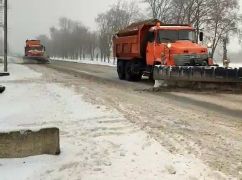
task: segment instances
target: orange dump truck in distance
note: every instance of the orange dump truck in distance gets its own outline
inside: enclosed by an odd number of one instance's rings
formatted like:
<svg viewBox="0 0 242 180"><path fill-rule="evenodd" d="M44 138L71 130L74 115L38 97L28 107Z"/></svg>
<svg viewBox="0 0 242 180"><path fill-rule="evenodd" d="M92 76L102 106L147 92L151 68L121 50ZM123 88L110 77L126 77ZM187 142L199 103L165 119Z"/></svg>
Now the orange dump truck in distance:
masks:
<svg viewBox="0 0 242 180"><path fill-rule="evenodd" d="M131 24L131 25L115 34L113 38L113 51L114 55L117 59L117 71L120 79L125 79L129 81L136 81L141 79L142 75L147 75L152 77L153 69L155 65L174 66L203 66L214 65L208 54L208 48L197 43L195 28L189 25L169 24L162 24L159 20L153 19L145 21ZM203 35L201 32L200 37L201 42L203 39Z"/></svg>
<svg viewBox="0 0 242 180"><path fill-rule="evenodd" d="M42 46L40 40L26 40L25 52L25 56L30 57L40 56L40 57L44 55L45 49L43 45Z"/></svg>
<svg viewBox="0 0 242 180"><path fill-rule="evenodd" d="M40 40L26 40L26 46L31 46L29 47L33 46L31 47L37 46L41 46L41 44Z"/></svg>
<svg viewBox="0 0 242 180"><path fill-rule="evenodd" d="M25 53L24 59L32 60L45 63L50 61L49 60L46 56L45 53L45 47L42 45L40 40L26 40Z"/></svg>

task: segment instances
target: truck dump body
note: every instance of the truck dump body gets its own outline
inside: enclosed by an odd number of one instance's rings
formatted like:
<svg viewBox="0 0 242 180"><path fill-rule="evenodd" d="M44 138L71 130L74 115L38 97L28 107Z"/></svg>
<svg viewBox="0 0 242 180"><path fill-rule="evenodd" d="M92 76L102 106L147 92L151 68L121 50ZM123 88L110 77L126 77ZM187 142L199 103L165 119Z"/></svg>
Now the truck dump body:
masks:
<svg viewBox="0 0 242 180"><path fill-rule="evenodd" d="M40 40L27 40L26 42L26 46L32 47L37 46L41 46Z"/></svg>
<svg viewBox="0 0 242 180"><path fill-rule="evenodd" d="M113 49L114 54L117 58L126 59L144 58L145 56L146 40L149 29L156 24L158 20L154 19L151 20L143 21L136 23L131 24L131 25L124 29L120 31L114 36L113 40L114 46L114 51Z"/></svg>

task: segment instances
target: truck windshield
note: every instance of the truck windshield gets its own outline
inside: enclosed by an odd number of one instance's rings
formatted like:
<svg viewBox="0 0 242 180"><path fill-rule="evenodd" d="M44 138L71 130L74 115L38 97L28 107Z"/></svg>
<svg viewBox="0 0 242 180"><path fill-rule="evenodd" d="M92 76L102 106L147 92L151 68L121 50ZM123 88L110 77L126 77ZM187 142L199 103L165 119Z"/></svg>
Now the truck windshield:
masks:
<svg viewBox="0 0 242 180"><path fill-rule="evenodd" d="M191 30L160 30L159 33L157 41L160 42L174 42L178 40L187 40L195 42L195 32Z"/></svg>

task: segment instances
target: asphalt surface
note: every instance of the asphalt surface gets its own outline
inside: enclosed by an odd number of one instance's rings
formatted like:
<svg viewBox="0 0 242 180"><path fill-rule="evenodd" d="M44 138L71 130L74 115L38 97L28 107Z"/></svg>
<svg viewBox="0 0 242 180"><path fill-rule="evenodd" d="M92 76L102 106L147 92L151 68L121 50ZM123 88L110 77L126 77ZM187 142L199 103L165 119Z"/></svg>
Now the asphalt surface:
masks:
<svg viewBox="0 0 242 180"><path fill-rule="evenodd" d="M72 62L56 61L51 61L51 63L43 66L54 69L58 71L67 73L72 74L75 76L79 76L90 79L98 81L102 83L111 83L118 87L127 88L138 91L147 91L156 95L163 96L184 108L192 108L196 107L202 109L200 110L206 112L207 110L216 112L231 117L242 119L242 110L240 109L226 108L226 98L223 104L213 103L219 99L218 95L222 93L220 92L210 91L198 92L190 90L184 89L165 89L159 92L153 92L153 88L154 82L144 78L139 82L135 82L121 81L118 77L116 71L116 67L99 65L85 64ZM215 101L203 101L203 99L196 98L192 98L179 94L182 93L188 94L190 93L195 94L195 96L203 95L207 95L211 98L215 98Z"/></svg>
<svg viewBox="0 0 242 180"><path fill-rule="evenodd" d="M41 65L30 65L28 66L45 75L50 82L54 82L61 83L67 87L71 86L78 92L82 93L85 100L95 104L102 104L111 108L116 109L120 112L130 121L146 131L171 152L179 154L192 154L201 159L214 169L235 177L239 177L242 172L242 168L241 164L242 160L242 143L241 139L242 133L242 98L241 94L237 94L225 93L213 91L209 92L205 91L195 91L184 89L167 89L156 92L152 91L153 87L153 82L147 80L143 80L139 82L130 82L118 80L115 67L67 62L53 61L49 64Z"/></svg>
<svg viewBox="0 0 242 180"><path fill-rule="evenodd" d="M149 89L153 88L154 82L147 79L148 78L143 77L142 81L138 82L133 82L123 81L119 79L116 71L116 67L112 66L97 65L80 63L72 62L58 61L54 61L52 60L50 64L46 64L45 66L59 71L76 75L81 74L83 78L84 77L89 78L96 78L100 81L112 83L114 83L119 86L129 86L133 88L142 89Z"/></svg>

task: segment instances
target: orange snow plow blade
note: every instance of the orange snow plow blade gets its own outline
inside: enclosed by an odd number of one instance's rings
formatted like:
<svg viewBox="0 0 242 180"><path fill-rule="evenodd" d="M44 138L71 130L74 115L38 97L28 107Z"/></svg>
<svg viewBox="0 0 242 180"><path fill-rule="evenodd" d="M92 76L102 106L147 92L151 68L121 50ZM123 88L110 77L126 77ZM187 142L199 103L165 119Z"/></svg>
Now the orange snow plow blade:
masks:
<svg viewBox="0 0 242 180"><path fill-rule="evenodd" d="M45 64L46 63L50 63L50 59L48 57L36 56L24 56L23 59L24 63L41 63Z"/></svg>
<svg viewBox="0 0 242 180"><path fill-rule="evenodd" d="M175 86L181 86L182 84L185 86L191 86L198 85L201 87L199 88L211 87L211 89L235 90L242 90L242 68L228 68L213 66L178 66L172 67L174 66L163 66L157 65L159 66L155 66L153 74L154 80L158 81L162 81L166 83L166 85ZM158 83L158 86L162 84L163 83Z"/></svg>

